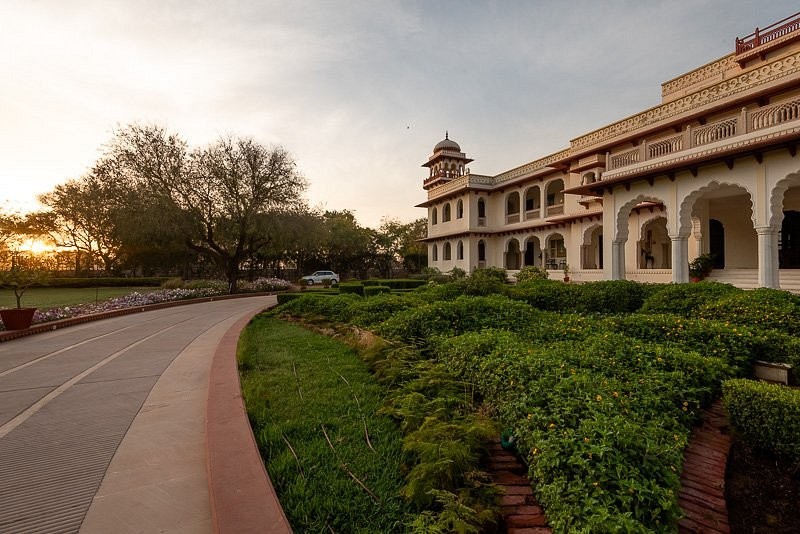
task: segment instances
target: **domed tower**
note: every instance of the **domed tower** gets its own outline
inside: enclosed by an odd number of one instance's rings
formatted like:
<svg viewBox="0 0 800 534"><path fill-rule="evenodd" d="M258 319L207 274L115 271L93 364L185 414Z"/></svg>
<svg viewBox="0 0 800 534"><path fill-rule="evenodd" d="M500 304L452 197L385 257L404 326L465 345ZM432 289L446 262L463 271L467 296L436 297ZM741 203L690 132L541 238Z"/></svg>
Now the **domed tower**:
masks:
<svg viewBox="0 0 800 534"><path fill-rule="evenodd" d="M425 190L429 190L439 185L450 181L465 174L465 165L473 161L462 152L460 146L454 141L449 139L449 134L447 131L445 139L436 144L433 149L433 153L429 158L427 162L422 164L423 167L428 167L430 171L429 177L424 180L423 187Z"/></svg>

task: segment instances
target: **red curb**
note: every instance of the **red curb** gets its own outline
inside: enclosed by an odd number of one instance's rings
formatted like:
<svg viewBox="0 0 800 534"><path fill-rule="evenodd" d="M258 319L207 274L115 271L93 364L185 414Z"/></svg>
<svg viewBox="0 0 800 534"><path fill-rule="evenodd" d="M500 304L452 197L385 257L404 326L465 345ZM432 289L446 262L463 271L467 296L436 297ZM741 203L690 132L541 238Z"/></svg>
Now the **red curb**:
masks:
<svg viewBox="0 0 800 534"><path fill-rule="evenodd" d="M225 534L266 533L283 534L292 531L264 466L247 417L241 392L236 356L236 348L241 331L258 312L254 312L239 320L225 333L216 350L210 372L206 425L208 460L209 489L213 525L216 533Z"/></svg>
<svg viewBox="0 0 800 534"><path fill-rule="evenodd" d="M261 292L257 293L246 293L230 295L222 295L166 302L96 313L36 324L27 329L21 330L8 330L0 331L0 342L8 341L14 339L51 331L88 322L148 311L168 308L177 306L221 300L262 296L269 296L275 294L274 292Z"/></svg>

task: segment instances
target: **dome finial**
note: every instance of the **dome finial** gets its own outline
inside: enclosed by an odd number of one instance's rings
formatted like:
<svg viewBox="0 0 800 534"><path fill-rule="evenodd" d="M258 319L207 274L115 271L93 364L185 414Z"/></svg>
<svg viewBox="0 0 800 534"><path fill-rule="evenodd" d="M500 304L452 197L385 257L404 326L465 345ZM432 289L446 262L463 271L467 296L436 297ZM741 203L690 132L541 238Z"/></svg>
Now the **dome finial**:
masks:
<svg viewBox="0 0 800 534"><path fill-rule="evenodd" d="M445 139L449 139L449 133L446 129L446 135Z"/></svg>

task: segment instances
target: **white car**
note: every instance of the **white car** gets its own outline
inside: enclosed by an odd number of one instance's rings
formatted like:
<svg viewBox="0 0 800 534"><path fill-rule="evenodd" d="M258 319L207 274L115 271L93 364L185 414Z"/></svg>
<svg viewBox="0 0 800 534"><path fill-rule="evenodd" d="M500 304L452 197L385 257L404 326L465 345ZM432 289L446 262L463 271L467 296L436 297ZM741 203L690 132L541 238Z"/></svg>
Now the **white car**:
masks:
<svg viewBox="0 0 800 534"><path fill-rule="evenodd" d="M339 275L331 271L317 271L310 275L305 276L300 280L305 280L308 285L323 284L326 280L330 281L331 285L339 284Z"/></svg>

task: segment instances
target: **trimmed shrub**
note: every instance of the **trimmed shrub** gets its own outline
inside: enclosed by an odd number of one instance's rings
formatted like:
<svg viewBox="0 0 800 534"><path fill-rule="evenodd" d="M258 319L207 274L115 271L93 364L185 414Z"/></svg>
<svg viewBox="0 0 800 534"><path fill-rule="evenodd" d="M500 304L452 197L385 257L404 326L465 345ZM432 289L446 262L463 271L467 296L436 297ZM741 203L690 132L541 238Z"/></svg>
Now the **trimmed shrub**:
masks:
<svg viewBox="0 0 800 534"><path fill-rule="evenodd" d="M348 282L338 284L338 289L341 294L356 294L364 297L364 285L360 282Z"/></svg>
<svg viewBox="0 0 800 534"><path fill-rule="evenodd" d="M373 279L361 281L362 285L366 286L386 286L394 290L403 290L414 289L418 287L424 286L428 283L427 279L414 279L407 278L403 279Z"/></svg>
<svg viewBox="0 0 800 534"><path fill-rule="evenodd" d="M371 327L385 321L401 311L406 310L419 304L411 298L391 293L382 293L366 299L367 298L352 302L350 311L352 315L351 322L355 325L364 328Z"/></svg>
<svg viewBox="0 0 800 534"><path fill-rule="evenodd" d="M281 293L277 294L278 305L281 305L293 300L297 299L305 295L304 294L295 292L296 293Z"/></svg>
<svg viewBox="0 0 800 534"><path fill-rule="evenodd" d="M275 313L285 316L296 316L310 318L316 318L321 317L330 320L345 322L349 320L352 314L351 307L354 302L360 300L359 296L353 294L331 295L303 292L299 298L291 299L275 309Z"/></svg>
<svg viewBox="0 0 800 534"><path fill-rule="evenodd" d="M730 416L732 425L744 438L748 443L757 448L788 457L795 462L800 462L800 391L783 386L743 379L727 380L723 385L723 400Z"/></svg>
<svg viewBox="0 0 800 534"><path fill-rule="evenodd" d="M73 277L75 278L48 278L46 284L37 284L37 286L42 285L48 287L79 288L108 287L158 287L163 283L170 279L170 277L133 277L129 278L119 277L109 277L87 278Z"/></svg>
<svg viewBox="0 0 800 534"><path fill-rule="evenodd" d="M376 285L374 286L367 286L363 287L363 292L365 297L369 297L384 293L391 293L391 288L387 286Z"/></svg>
<svg viewBox="0 0 800 534"><path fill-rule="evenodd" d="M566 284L560 281L548 280L537 280L521 284L508 288L507 293L511 299L524 301L536 309L551 311L561 311L574 310L579 297L580 286L575 284Z"/></svg>
<svg viewBox="0 0 800 534"><path fill-rule="evenodd" d="M800 310L797 297L785 291L773 289L761 288L727 295L713 302L709 302L699 308L697 313L701 317L720 320L751 327L780 330L790 334L796 335L800 334Z"/></svg>
<svg viewBox="0 0 800 534"><path fill-rule="evenodd" d="M731 285L717 282L702 281L697 283L681 284L666 284L662 286L656 286L655 292L646 298L641 308L641 312L654 313L673 313L687 317L693 314L702 306L733 293L739 293L743 291Z"/></svg>
<svg viewBox="0 0 800 534"><path fill-rule="evenodd" d="M518 283L522 283L537 280L549 279L549 272L544 268L533 266L524 266L521 270L514 275Z"/></svg>
<svg viewBox="0 0 800 534"><path fill-rule="evenodd" d="M599 281L586 283L578 286L576 307L575 311L593 313L625 313L637 311L643 304L645 299L651 291L647 285L633 281L621 280L610 280L608 281Z"/></svg>
<svg viewBox="0 0 800 534"><path fill-rule="evenodd" d="M160 287L166 289L180 289L184 287L184 283L183 279L179 277L174 277L176 278L171 278L163 282Z"/></svg>
<svg viewBox="0 0 800 534"><path fill-rule="evenodd" d="M538 319L538 313L526 304L514 301L499 295L485 297L472 297L462 296L453 301L441 301L402 311L378 326L380 335L390 338L425 345L433 336L440 335L452 336L471 331L478 331L490 328L522 328Z"/></svg>

